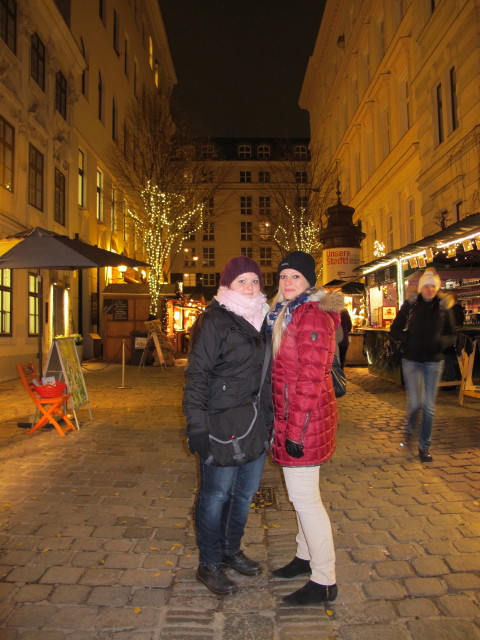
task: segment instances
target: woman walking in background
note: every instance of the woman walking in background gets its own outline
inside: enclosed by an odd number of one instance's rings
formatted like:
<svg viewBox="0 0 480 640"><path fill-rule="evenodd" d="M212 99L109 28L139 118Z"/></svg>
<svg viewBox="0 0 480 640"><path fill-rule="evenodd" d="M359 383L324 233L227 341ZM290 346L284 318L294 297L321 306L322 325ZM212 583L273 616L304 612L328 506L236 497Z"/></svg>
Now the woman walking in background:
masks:
<svg viewBox="0 0 480 640"><path fill-rule="evenodd" d="M305 605L334 600L337 595L335 568L335 554L330 520L321 499L319 484L320 464L329 459L334 451L337 422L337 408L330 372L335 349L335 332L340 323L340 312L344 305L343 295L315 289L316 278L314 258L303 251L295 251L284 258L278 266L279 288L272 310L267 317L267 330L272 334L272 352L273 356L272 383L275 416L274 425L273 460L282 466L289 497L295 509L298 523L297 548L295 558L285 566L272 572L275 577L290 578L303 574L310 574L310 580L300 589L285 597L284 601L290 604Z"/></svg>
<svg viewBox="0 0 480 640"><path fill-rule="evenodd" d="M441 280L434 269L427 269L419 279L417 295L404 302L390 328L391 335L403 344L402 370L407 397L406 418L406 438L410 438L416 425L418 414L422 409L422 417L418 441L418 453L421 462L432 462L432 457L429 450L435 410L436 397L444 366L444 352L456 342L456 331L453 316L449 310L453 302L450 296L443 296L440 292Z"/></svg>

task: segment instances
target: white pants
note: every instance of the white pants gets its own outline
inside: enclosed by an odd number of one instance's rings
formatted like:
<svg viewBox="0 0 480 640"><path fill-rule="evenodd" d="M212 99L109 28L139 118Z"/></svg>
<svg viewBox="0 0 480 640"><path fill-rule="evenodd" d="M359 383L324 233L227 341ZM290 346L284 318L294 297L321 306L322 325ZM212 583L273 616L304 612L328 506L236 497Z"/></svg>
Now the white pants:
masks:
<svg viewBox="0 0 480 640"><path fill-rule="evenodd" d="M336 583L335 568L335 553L330 520L321 499L319 484L320 466L311 467L283 467L283 471L290 501L292 502L296 512L298 527L298 533L296 537L297 547L296 556L305 560L309 560L312 572L311 580L319 584L328 586Z"/></svg>

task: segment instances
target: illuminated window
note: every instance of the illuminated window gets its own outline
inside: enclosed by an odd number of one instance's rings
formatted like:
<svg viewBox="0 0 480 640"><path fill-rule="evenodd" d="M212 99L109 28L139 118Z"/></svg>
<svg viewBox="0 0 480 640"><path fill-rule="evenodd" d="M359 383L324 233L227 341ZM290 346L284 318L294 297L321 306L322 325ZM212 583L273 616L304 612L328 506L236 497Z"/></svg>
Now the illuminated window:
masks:
<svg viewBox="0 0 480 640"><path fill-rule="evenodd" d="M39 287L37 275L29 273L28 278L28 332L30 336L38 335L39 329Z"/></svg>
<svg viewBox="0 0 480 640"><path fill-rule="evenodd" d="M262 240L271 240L271 226L270 222L265 222L263 221L259 223L259 235Z"/></svg>
<svg viewBox="0 0 480 640"><path fill-rule="evenodd" d="M194 248L185 248L184 251L184 266L187 267L192 267L196 266L197 262L196 255L196 249Z"/></svg>
<svg viewBox="0 0 480 640"><path fill-rule="evenodd" d="M85 203L84 204L85 184L85 157L84 152L79 149L78 154L78 205L83 208Z"/></svg>
<svg viewBox="0 0 480 640"><path fill-rule="evenodd" d="M12 335L12 297L13 293L12 280L12 270L8 269L0 269L0 335Z"/></svg>
<svg viewBox="0 0 480 640"><path fill-rule="evenodd" d="M103 174L101 170L97 169L96 197L96 214L98 222L103 222L104 211L103 210L103 186L104 178Z"/></svg>

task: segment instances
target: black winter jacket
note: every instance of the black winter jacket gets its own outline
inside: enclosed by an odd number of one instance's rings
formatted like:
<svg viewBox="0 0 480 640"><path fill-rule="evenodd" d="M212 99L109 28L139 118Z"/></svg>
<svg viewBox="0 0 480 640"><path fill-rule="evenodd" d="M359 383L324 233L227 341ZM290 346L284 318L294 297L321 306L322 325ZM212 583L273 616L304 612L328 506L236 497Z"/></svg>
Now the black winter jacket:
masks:
<svg viewBox="0 0 480 640"><path fill-rule="evenodd" d="M390 334L404 344L403 358L417 362L436 362L444 359L444 353L447 348L455 344L456 332L453 316L449 308L451 302L449 298L436 296L430 301L425 301L420 293L417 297L404 302L390 328ZM408 330L404 330L408 321Z"/></svg>
<svg viewBox="0 0 480 640"><path fill-rule="evenodd" d="M214 300L197 320L192 329L188 361L185 373L186 382L184 387L183 410L186 420L186 436L210 431L209 414L249 404L255 397L259 390L265 354L265 336L243 318L227 309ZM259 406L259 416L255 427L265 432L265 442L269 439L273 419L271 393L270 371L268 372L262 388ZM225 420L228 420L228 412L225 412Z"/></svg>

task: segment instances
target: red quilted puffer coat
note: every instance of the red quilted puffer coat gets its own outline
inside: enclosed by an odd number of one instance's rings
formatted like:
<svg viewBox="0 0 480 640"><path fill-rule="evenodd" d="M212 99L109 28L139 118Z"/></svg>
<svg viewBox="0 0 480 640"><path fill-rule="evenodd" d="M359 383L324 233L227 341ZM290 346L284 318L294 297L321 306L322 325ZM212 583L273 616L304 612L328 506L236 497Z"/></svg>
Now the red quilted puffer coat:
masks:
<svg viewBox="0 0 480 640"><path fill-rule="evenodd" d="M337 293L326 294L322 291L313 293L307 300L293 311L292 318L283 335L279 350L273 364L272 383L275 418L274 427L273 460L283 466L310 466L317 465L329 459L335 450L335 439L337 424L337 406L330 373L335 349L335 331L340 323L340 312L344 305L343 296ZM285 452L285 439L304 444L304 454L303 458L293 458Z"/></svg>

